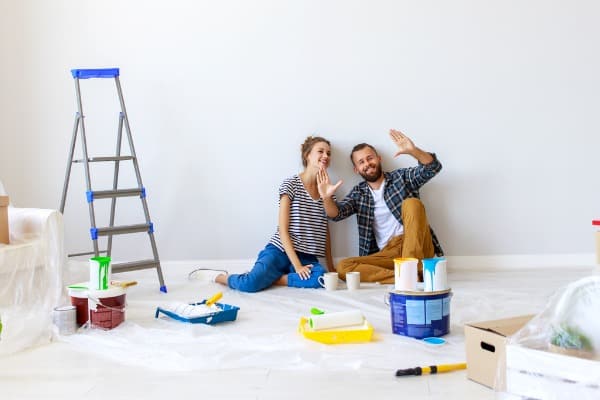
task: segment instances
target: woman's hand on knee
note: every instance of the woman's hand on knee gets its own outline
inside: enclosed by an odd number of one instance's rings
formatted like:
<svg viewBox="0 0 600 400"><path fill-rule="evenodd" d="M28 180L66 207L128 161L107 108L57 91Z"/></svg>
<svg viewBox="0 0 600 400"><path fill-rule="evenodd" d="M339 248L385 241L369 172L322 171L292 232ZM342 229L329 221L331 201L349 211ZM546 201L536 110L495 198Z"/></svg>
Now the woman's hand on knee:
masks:
<svg viewBox="0 0 600 400"><path fill-rule="evenodd" d="M309 279L309 278L311 274L311 270L313 266L312 264L308 264L310 265L305 265L299 268L295 268L297 274L299 275L300 279L305 280Z"/></svg>

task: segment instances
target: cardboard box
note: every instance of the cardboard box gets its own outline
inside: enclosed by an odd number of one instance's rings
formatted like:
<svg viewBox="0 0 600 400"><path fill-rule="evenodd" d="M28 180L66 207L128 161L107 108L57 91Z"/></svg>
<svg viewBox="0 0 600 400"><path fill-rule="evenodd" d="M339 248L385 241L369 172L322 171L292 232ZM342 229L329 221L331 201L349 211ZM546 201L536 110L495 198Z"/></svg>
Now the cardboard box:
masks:
<svg viewBox="0 0 600 400"><path fill-rule="evenodd" d="M519 395L526 398L547 399L558 399L595 400L600 399L600 360L575 357L546 350L527 347L520 344L509 344L506 349L506 391L511 394Z"/></svg>
<svg viewBox="0 0 600 400"><path fill-rule="evenodd" d="M9 196L0 196L0 243L9 244L8 218L8 212Z"/></svg>
<svg viewBox="0 0 600 400"><path fill-rule="evenodd" d="M531 319L533 315L522 316L504 319L471 323L465 325L465 340L467 367L467 377L472 380L496 390L504 390L505 386L506 354L506 347L507 337L515 333Z"/></svg>

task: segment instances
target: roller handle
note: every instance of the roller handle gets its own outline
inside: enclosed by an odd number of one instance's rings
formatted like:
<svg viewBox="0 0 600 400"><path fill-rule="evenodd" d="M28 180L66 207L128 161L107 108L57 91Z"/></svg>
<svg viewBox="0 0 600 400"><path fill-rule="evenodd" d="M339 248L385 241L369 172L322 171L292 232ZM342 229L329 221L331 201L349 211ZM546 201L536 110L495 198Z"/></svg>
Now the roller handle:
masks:
<svg viewBox="0 0 600 400"><path fill-rule="evenodd" d="M221 299L223 295L222 292L219 292L217 293L206 301L205 305L208 306L212 305L220 299Z"/></svg>

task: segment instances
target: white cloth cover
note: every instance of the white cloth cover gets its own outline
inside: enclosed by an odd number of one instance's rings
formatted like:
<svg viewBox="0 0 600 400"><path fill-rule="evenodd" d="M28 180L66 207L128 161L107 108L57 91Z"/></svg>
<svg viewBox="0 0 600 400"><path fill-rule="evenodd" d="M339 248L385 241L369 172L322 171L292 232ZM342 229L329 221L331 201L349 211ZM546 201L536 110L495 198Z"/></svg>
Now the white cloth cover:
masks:
<svg viewBox="0 0 600 400"><path fill-rule="evenodd" d="M2 330L0 334L0 356L13 353L35 345L49 342L52 336L52 312L59 302L63 285L62 272L66 262L64 250L64 232L62 216L57 210L26 208L17 208L8 206L10 244L0 244L0 319L2 323Z"/></svg>

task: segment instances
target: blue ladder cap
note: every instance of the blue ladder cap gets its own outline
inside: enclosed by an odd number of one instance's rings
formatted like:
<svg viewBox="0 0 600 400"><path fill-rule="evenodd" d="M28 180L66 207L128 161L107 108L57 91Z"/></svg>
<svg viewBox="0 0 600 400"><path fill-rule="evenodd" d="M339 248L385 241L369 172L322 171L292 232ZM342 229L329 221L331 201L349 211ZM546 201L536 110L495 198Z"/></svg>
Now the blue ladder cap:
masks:
<svg viewBox="0 0 600 400"><path fill-rule="evenodd" d="M91 239L93 240L97 240L98 238L98 229L96 228L90 228Z"/></svg>
<svg viewBox="0 0 600 400"><path fill-rule="evenodd" d="M73 78L83 79L96 78L113 78L119 76L119 68L107 68L105 69L72 69L71 72Z"/></svg>
<svg viewBox="0 0 600 400"><path fill-rule="evenodd" d="M86 196L88 204L89 203L93 202L94 198L94 194L93 191L86 191Z"/></svg>
<svg viewBox="0 0 600 400"><path fill-rule="evenodd" d="M166 293L167 293L167 287L165 286L161 286L160 289L161 292ZM156 313L158 316L158 309Z"/></svg>
<svg viewBox="0 0 600 400"><path fill-rule="evenodd" d="M154 225L151 221L149 224L149 228L148 233L154 233Z"/></svg>

